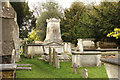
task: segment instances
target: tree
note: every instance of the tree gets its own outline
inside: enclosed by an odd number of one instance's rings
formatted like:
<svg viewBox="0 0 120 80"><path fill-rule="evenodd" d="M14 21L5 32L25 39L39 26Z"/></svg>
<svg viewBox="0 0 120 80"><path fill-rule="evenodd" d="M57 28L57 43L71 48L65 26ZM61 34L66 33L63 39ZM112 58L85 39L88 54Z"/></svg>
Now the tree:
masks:
<svg viewBox="0 0 120 80"><path fill-rule="evenodd" d="M37 34L38 37L39 35L39 40L43 41L45 38L46 32L47 22L46 24L46 19L55 18L61 18L62 16L62 14L61 9L57 2L53 1L49 0L51 1L48 1L42 4L42 12L40 13L40 17L38 18L36 26L36 30L40 30L39 31Z"/></svg>
<svg viewBox="0 0 120 80"><path fill-rule="evenodd" d="M61 26L62 32L62 36L63 40L68 42L68 41L73 43L77 43L77 40L80 36L79 32L80 34L80 29L83 29L81 25L79 24L79 20L83 17L86 12L86 8L82 2L73 2L70 8L69 9L65 9L64 11L64 15L65 15L63 19L62 17Z"/></svg>
<svg viewBox="0 0 120 80"><path fill-rule="evenodd" d="M101 2L101 4L97 6L93 6L93 9L91 11L90 10L88 15L89 17L89 21L86 22L87 25L89 29L93 30L94 34L93 35L93 37L97 40L103 39L108 37L105 36L110 32L114 30L114 28L120 27L120 15L119 17L120 9L120 2Z"/></svg>
<svg viewBox="0 0 120 80"><path fill-rule="evenodd" d="M39 31L34 29L28 36L27 41L27 42L32 43L34 43L34 41L39 39L39 35L38 37L37 34Z"/></svg>
<svg viewBox="0 0 120 80"><path fill-rule="evenodd" d="M34 16L32 11L30 11L28 4L28 2L11 2L11 4L17 13L17 21L19 26L20 38L22 38L22 39L26 37L27 37L28 33L32 30L30 29L34 29L36 26L36 20L35 16Z"/></svg>
<svg viewBox="0 0 120 80"><path fill-rule="evenodd" d="M116 39L120 38L120 28L116 28L113 30L115 31L108 34L107 33L107 37L115 37Z"/></svg>

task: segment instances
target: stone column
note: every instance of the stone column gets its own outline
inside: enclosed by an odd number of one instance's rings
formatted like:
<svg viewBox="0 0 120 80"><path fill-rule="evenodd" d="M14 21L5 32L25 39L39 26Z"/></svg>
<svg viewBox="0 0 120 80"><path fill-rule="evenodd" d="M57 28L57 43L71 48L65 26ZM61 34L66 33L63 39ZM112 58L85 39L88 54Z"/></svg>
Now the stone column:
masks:
<svg viewBox="0 0 120 80"><path fill-rule="evenodd" d="M82 39L78 39L78 45L80 52L83 52L83 40Z"/></svg>
<svg viewBox="0 0 120 80"><path fill-rule="evenodd" d="M52 63L51 52L51 48L49 46L49 62L50 66Z"/></svg>

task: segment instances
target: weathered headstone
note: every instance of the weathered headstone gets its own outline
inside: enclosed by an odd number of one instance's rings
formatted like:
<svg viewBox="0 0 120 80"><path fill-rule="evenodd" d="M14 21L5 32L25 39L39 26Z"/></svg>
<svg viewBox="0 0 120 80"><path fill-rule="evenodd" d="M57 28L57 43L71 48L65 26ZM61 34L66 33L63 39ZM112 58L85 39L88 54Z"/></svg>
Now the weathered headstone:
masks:
<svg viewBox="0 0 120 80"><path fill-rule="evenodd" d="M49 46L49 63L51 66L52 62L52 57L51 54L52 56L51 52L51 48Z"/></svg>
<svg viewBox="0 0 120 80"><path fill-rule="evenodd" d="M56 56L55 54L55 61L56 65L55 63L56 67L56 68L60 68L60 64L58 54L59 53L55 52Z"/></svg>
<svg viewBox="0 0 120 80"><path fill-rule="evenodd" d="M88 73L87 69L83 69L82 74L82 78L88 78Z"/></svg>

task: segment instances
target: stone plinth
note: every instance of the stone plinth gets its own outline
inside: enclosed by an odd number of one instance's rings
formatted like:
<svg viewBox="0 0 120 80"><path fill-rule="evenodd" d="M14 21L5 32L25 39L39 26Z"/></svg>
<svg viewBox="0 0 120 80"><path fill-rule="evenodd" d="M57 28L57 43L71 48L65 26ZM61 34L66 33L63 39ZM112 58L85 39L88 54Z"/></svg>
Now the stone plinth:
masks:
<svg viewBox="0 0 120 80"><path fill-rule="evenodd" d="M120 72L120 61L119 63L120 59L120 58L107 58L105 59L101 59L102 63L103 61L105 66L109 79L110 77L110 80L114 80L116 77L116 80L120 80L120 74L119 76Z"/></svg>
<svg viewBox="0 0 120 80"><path fill-rule="evenodd" d="M101 66L101 60L100 62L101 54L100 52L78 52L74 51L73 53L72 51L72 64L74 64L74 63L78 65L80 67L86 67L97 66Z"/></svg>

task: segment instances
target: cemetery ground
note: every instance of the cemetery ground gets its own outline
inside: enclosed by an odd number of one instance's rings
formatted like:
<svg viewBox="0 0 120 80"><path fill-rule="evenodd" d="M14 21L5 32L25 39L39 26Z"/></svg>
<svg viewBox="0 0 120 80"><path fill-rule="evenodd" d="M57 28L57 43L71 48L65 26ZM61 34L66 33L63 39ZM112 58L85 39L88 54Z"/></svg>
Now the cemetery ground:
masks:
<svg viewBox="0 0 120 80"><path fill-rule="evenodd" d="M18 63L20 64L32 64L32 70L18 70L17 73L17 78L82 78L81 74L83 69L87 68L86 69L88 70L88 78L108 78L105 68L103 64L102 65L101 67L87 67L78 68L77 71L79 73L75 74L73 73L72 62L61 62L60 65L60 69L56 69L54 66L50 65L48 65L50 64L41 60L36 59L39 57L35 57L34 59L29 59L25 58L22 56L21 55L21 59L22 61Z"/></svg>

